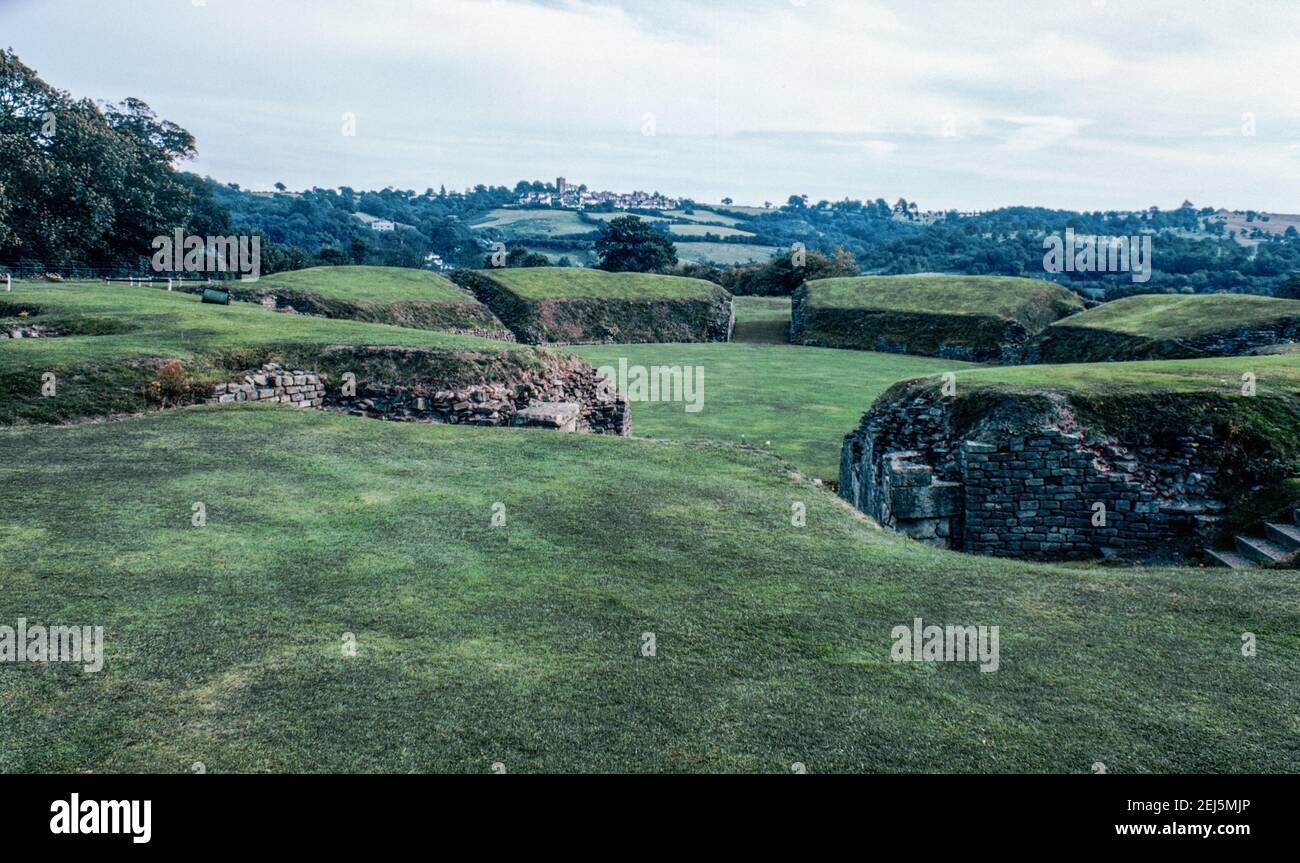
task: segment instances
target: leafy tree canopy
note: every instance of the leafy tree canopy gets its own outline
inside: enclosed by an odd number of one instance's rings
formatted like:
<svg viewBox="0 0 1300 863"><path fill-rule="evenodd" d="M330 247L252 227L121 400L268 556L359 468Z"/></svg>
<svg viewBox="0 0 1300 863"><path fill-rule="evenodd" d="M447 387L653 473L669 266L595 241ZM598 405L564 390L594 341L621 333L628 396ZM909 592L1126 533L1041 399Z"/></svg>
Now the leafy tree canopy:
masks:
<svg viewBox="0 0 1300 863"><path fill-rule="evenodd" d="M603 229L600 237L595 243L595 250L600 259L599 268L609 271L626 272L660 273L677 263L676 247L666 233L636 216L626 216L610 220Z"/></svg>

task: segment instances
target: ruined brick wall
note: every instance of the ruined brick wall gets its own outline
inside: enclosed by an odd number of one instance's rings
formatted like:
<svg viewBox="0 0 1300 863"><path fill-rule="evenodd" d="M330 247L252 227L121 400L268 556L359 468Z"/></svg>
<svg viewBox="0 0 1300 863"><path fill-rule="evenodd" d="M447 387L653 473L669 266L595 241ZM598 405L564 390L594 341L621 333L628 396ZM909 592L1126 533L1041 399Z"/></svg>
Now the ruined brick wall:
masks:
<svg viewBox="0 0 1300 863"><path fill-rule="evenodd" d="M380 419L502 426L512 424L547 425L543 423L512 422L518 413L532 405L555 403L576 403L578 411L573 427L575 431L626 436L632 432L627 400L591 368L548 368L540 372L523 373L517 380L500 383L486 383L446 389L423 385L399 386L358 380L355 395L344 395L340 381L331 382L327 375L302 370L286 371L273 362L232 382L216 384L206 404L264 400L327 409Z"/></svg>
<svg viewBox="0 0 1300 863"><path fill-rule="evenodd" d="M1194 436L1181 437L1174 447L1127 447L1119 443L1087 444L1082 433L1047 428L1031 436L1011 438L998 444L964 440L961 455L964 502L964 549L977 553L1034 558L1089 558L1101 554L1128 557L1189 557L1218 541L1224 504L1215 496L1215 466L1203 462L1198 451L1213 439Z"/></svg>
<svg viewBox="0 0 1300 863"><path fill-rule="evenodd" d="M534 404L571 401L580 405L576 431L625 436L631 434L631 420L627 400L592 369L548 369L539 373L525 373L512 382L478 384L448 389L417 386L397 386L358 382L356 395L350 398L334 392L326 401L326 406L352 414L386 419L443 422L452 424L509 425L517 412Z"/></svg>
<svg viewBox="0 0 1300 863"><path fill-rule="evenodd" d="M325 397L325 381L321 375L303 370L286 371L277 364L269 363L256 371L246 374L236 381L215 384L210 397L206 400L208 404L242 401L262 401L294 404L301 407L321 407Z"/></svg>
<svg viewBox="0 0 1300 863"><path fill-rule="evenodd" d="M1225 505L1217 493L1217 467L1205 454L1215 442L1208 434L1186 434L1165 446L1129 445L1115 440L1091 437L1066 414L1030 433L1003 436L984 429L962 437L952 433L944 403L920 397L875 406L844 442L838 494L885 526L935 545L985 554L1042 559L1073 559L1117 556L1133 559L1161 560L1192 556L1218 539Z"/></svg>
<svg viewBox="0 0 1300 863"><path fill-rule="evenodd" d="M25 325L8 322L0 323L0 338L22 339L43 338L59 335L58 331L53 331L44 325L36 324Z"/></svg>

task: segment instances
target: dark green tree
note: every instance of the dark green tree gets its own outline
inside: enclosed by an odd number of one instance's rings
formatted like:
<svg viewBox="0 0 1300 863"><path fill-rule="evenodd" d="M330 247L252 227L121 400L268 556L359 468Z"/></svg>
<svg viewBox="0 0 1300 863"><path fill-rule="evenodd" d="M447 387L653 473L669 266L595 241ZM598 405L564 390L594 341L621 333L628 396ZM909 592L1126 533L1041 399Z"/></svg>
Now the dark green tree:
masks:
<svg viewBox="0 0 1300 863"><path fill-rule="evenodd" d="M136 268L151 252L151 239L177 230L220 225L223 219L214 210L209 196L197 202L194 183L183 180L174 163L194 156L194 137L177 125L158 119L146 104L136 99L100 106L51 87L9 50L0 53L0 259L29 259L51 268L90 267Z"/></svg>
<svg viewBox="0 0 1300 863"><path fill-rule="evenodd" d="M631 272L660 273L677 263L676 251L673 243L666 233L635 216L626 216L613 219L605 225L595 243L595 250L600 260L599 269L617 272Z"/></svg>

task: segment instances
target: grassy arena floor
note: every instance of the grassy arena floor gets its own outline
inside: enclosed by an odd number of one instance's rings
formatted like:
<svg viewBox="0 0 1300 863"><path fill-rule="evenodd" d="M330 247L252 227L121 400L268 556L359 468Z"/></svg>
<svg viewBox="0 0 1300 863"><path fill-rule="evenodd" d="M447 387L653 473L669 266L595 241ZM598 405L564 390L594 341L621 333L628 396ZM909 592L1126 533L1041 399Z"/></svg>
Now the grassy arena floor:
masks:
<svg viewBox="0 0 1300 863"><path fill-rule="evenodd" d="M871 528L816 487L790 479L773 457L733 447L393 423L274 407L223 405L103 424L1 430L0 620L103 625L107 642L103 671L93 675L67 665L0 665L0 771L187 771L198 761L210 771L489 771L495 761L514 771L787 771L798 761L813 771L1088 771L1099 760L1111 771L1300 771L1300 585L1278 573L1120 569L1066 569L941 552ZM1000 626L1000 669L989 675L966 663L892 663L890 629L913 620ZM1241 656L1241 633L1258 635L1258 655ZM194 500L207 505L206 527L189 523ZM793 502L807 504L807 526L791 525ZM656 636L656 656L638 652L646 632ZM490 526L496 502L505 504L506 525ZM356 636L355 658L340 649L348 632Z"/></svg>
<svg viewBox="0 0 1300 863"><path fill-rule="evenodd" d="M713 440L748 444L772 450L808 476L827 479L837 478L842 437L854 428L875 397L901 379L979 368L972 364L933 358L776 344L730 343L607 345L577 346L568 349L597 367L617 367L621 357L630 365L702 367L704 383L702 409L688 414L682 401L637 402L632 405L634 435L677 440Z"/></svg>
<svg viewBox="0 0 1300 863"><path fill-rule="evenodd" d="M704 395L702 410L688 414L681 402L639 402L632 406L634 435L675 440L709 440L747 444L775 452L810 478L837 478L841 442L877 396L898 380L980 367L972 364L922 357L793 346L788 343L789 298L739 296L735 298L735 341L729 344L653 344L584 346L571 349L594 365L617 367L621 357L630 365L703 367Z"/></svg>

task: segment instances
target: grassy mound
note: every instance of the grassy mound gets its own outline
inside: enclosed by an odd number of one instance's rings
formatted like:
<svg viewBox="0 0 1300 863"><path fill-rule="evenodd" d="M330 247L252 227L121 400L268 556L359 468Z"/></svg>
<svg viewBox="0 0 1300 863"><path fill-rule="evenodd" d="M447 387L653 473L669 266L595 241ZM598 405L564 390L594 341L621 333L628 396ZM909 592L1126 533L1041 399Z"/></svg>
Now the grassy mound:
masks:
<svg viewBox="0 0 1300 863"><path fill-rule="evenodd" d="M89 282L25 287L5 296L0 316L28 313L24 319L66 334L56 338L0 340L0 425L23 421L50 422L146 409L156 403L149 389L163 363L174 358L183 365L185 391L193 393L271 360L292 368L309 368L336 376L350 370L363 379L398 385L415 379L457 385L509 378L519 371L538 369L555 357L545 352L492 340L362 322L280 314L249 304L213 305L200 303L197 296ZM54 374L55 396L42 396L43 375ZM364 361L351 346L385 348L364 352Z"/></svg>
<svg viewBox="0 0 1300 863"><path fill-rule="evenodd" d="M1170 359L1243 354L1277 342L1300 340L1300 301L1261 296L1228 294L1175 295L1158 294L1132 296L1103 304L1081 314L1052 324L1042 333L1037 350L1046 362L1091 362L1140 359Z"/></svg>
<svg viewBox="0 0 1300 863"><path fill-rule="evenodd" d="M817 280L800 285L793 297L791 341L819 346L918 354L976 361L1020 362L1026 359L1030 340L1049 324L1084 308L1076 295L1048 281L1019 278L924 275L920 276L851 277Z"/></svg>
<svg viewBox="0 0 1300 863"><path fill-rule="evenodd" d="M366 266L340 266L336 267L318 267L272 275L251 283L234 282L232 293L238 299L262 303L273 301L276 306L309 314L432 330L505 334L506 329L496 317L471 294L437 273L405 268Z"/></svg>
<svg viewBox="0 0 1300 863"><path fill-rule="evenodd" d="M393 423L272 407L232 405L65 428L0 430L0 482L23 493L0 506L0 620L105 627L104 670L88 674L68 663L10 665L0 676L0 772L185 771L198 760L210 771L488 771L499 761L510 771L788 771L798 761L812 771L1087 771L1100 759L1111 772L1297 771L1300 670L1300 586L1273 573L1064 568L945 553L871 528L822 491L788 478L770 456L728 447ZM918 618L933 623L999 626L1000 670L982 674L972 662L891 663L891 628ZM1241 657L1242 629L1260 634L1258 655ZM806 504L806 525L792 525L792 501ZM206 526L190 524L195 501L206 504ZM655 656L642 656L643 633L655 634ZM355 656L343 655L345 633L355 637Z"/></svg>
<svg viewBox="0 0 1300 863"><path fill-rule="evenodd" d="M633 273L612 273L594 269L541 267L459 271L452 275L456 282L472 291L523 343L676 342L723 341L729 338L731 321L731 297L723 288L706 281L681 277Z"/></svg>

